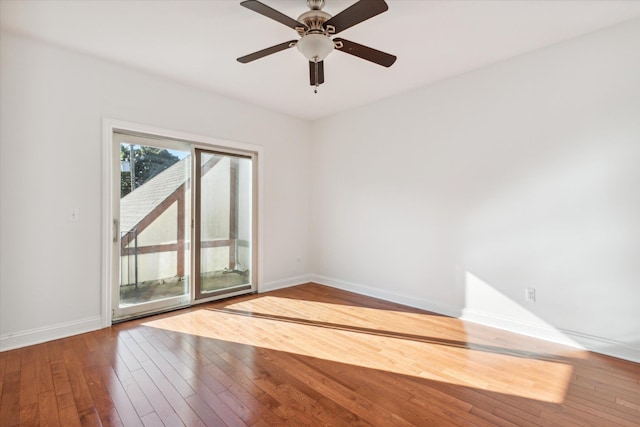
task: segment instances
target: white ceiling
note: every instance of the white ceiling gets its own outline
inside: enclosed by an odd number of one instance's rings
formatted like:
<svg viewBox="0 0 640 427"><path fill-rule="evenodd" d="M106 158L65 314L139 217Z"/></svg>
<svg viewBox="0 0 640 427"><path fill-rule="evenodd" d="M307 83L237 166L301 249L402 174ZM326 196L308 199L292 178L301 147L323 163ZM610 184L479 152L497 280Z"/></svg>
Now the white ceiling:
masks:
<svg viewBox="0 0 640 427"><path fill-rule="evenodd" d="M316 119L372 102L524 53L640 16L640 1L450 1L388 0L388 11L341 33L341 37L397 55L398 61L389 69L340 52L333 52L325 61L325 82L315 95L309 83L307 60L294 48L269 56L248 64L239 64L235 58L288 40L297 39L297 34L287 27L240 6L240 0L90 1L65 0L33 1L0 0L0 26L5 30L18 33L165 76L197 87L305 119ZM261 0L266 4L294 18L307 10L306 0ZM351 5L355 0L326 0L325 11L334 15Z"/></svg>

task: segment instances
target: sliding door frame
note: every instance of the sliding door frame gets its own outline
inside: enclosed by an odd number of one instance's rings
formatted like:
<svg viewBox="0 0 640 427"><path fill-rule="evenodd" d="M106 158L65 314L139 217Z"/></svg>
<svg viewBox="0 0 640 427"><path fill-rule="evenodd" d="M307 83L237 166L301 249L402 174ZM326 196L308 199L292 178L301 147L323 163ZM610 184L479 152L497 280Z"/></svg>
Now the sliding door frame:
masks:
<svg viewBox="0 0 640 427"><path fill-rule="evenodd" d="M116 268L118 263L114 263L113 269L114 273L119 273L120 283L116 287L116 279L112 284L112 320L120 321L164 311L185 307L191 304L189 281L182 285L182 293L178 295L168 295L143 301L137 300L134 304L122 305L122 263L120 263L120 269ZM191 238L187 224L189 218L185 215L190 214L190 207L185 201L189 191L187 183L192 174L190 169L185 169L184 184L177 191L182 191L182 204L177 200L173 200L177 208L175 229L176 245L176 276L189 277L189 269L185 269L185 247ZM183 141L150 135L126 132L119 130L113 133L113 158L120 158L120 148L123 143L132 144L142 147L149 147L172 150L191 154L191 144ZM121 207L122 197L119 190L121 185L121 178L118 174L120 169L115 164L114 175L114 190L111 209L119 224L114 223L114 234L119 227L118 237L113 237L114 244L112 256L116 259L120 258L125 248L124 244L121 240L123 236L122 221L123 212ZM131 230L125 229L129 245L131 244ZM138 287L137 264L134 282ZM129 255L126 260L130 260L130 247L127 247ZM144 226L138 230L144 234ZM141 262L140 266L145 266L146 262ZM137 237L134 241L137 247ZM135 258L137 263L138 258L136 254ZM129 273L131 267L128 263ZM145 282L141 278L140 282Z"/></svg>
<svg viewBox="0 0 640 427"><path fill-rule="evenodd" d="M192 182L192 220L192 240L191 244L192 268L193 275L191 279L192 285L192 302L199 303L248 293L257 291L257 280L254 271L256 271L256 260L258 260L258 246L255 241L255 233L258 229L258 219L255 192L258 187L258 157L256 152L250 152L245 150L231 149L221 147L213 148L209 146L193 145L192 150L193 165ZM199 176L201 156L203 153L240 158L250 159L252 163L252 184L251 233L251 282L247 285L240 285L237 290L223 288L219 290L203 293L201 289L201 226L200 222L201 206L201 180ZM237 197L231 191L232 197Z"/></svg>
<svg viewBox="0 0 640 427"><path fill-rule="evenodd" d="M251 289L226 293L209 298L195 299L194 280L190 280L191 292L191 305L226 297L258 291L263 279L263 262L262 237L263 189L262 147L253 144L231 141L200 135L108 118L103 118L102 205L103 218L102 223L101 310L101 322L103 327L111 326L113 320L112 303L113 305L112 284L118 273L113 253L114 237L118 235L113 199L116 164L116 158L113 154L114 141L113 132L145 135L183 141L191 144L192 156L197 148L209 151L252 157L253 161L252 186L252 271ZM191 210L192 226L194 223L194 209ZM193 243L193 225L191 231ZM190 251L193 258L195 251Z"/></svg>

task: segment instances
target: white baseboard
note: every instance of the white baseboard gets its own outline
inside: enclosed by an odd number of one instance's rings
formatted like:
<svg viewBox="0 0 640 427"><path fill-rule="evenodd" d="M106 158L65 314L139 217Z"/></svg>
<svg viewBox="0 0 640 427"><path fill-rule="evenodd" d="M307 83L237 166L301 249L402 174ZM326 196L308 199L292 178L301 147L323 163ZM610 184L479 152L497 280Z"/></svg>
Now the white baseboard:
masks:
<svg viewBox="0 0 640 427"><path fill-rule="evenodd" d="M549 325L534 323L526 323L485 313L476 312L458 307L439 304L413 297L389 291L352 283L319 275L311 275L308 281L364 295L421 309L471 322L476 323L527 336L574 347L634 362L640 363L640 349L627 343L559 328L555 328Z"/></svg>
<svg viewBox="0 0 640 427"><path fill-rule="evenodd" d="M103 326L102 318L98 316L58 324L0 336L0 351L5 351L67 337L101 329Z"/></svg>
<svg viewBox="0 0 640 427"><path fill-rule="evenodd" d="M54 340L101 329L105 327L103 319L99 316L89 318L28 330L0 336L0 351L5 351ZM307 275L302 275L259 285L258 290L260 293L311 282L311 276Z"/></svg>
<svg viewBox="0 0 640 427"><path fill-rule="evenodd" d="M308 283L313 281L313 276L309 275L301 275L276 281L265 283L258 285L258 293L262 293L275 290L303 284Z"/></svg>
<svg viewBox="0 0 640 427"><path fill-rule="evenodd" d="M302 275L259 285L258 293L275 290L312 282L429 311L448 316L548 341L555 342L630 361L640 364L640 348L620 341L586 334L580 332L557 328L543 324L526 323L485 313L476 312L452 306L434 303L423 299L318 275ZM0 336L0 352L98 330L104 327L100 315L88 318Z"/></svg>
<svg viewBox="0 0 640 427"><path fill-rule="evenodd" d="M571 330L555 327L541 323L528 323L498 316L488 313L482 313L463 309L462 320L469 321L535 338L558 343L634 362L640 363L640 349L627 343Z"/></svg>
<svg viewBox="0 0 640 427"><path fill-rule="evenodd" d="M626 342L590 335L575 331L562 329L563 332L581 344L586 349L590 351L638 363L640 363L640 348L636 345L631 345ZM635 343L639 343L640 341L635 340Z"/></svg>
<svg viewBox="0 0 640 427"><path fill-rule="evenodd" d="M488 313L471 310L467 309L463 309L460 319L471 322L527 336L561 344L581 349L586 349L583 345L576 341L566 334L566 332L545 324L536 322L525 322Z"/></svg>
<svg viewBox="0 0 640 427"><path fill-rule="evenodd" d="M447 305L434 303L426 300L390 291L374 288L359 284L352 283L319 275L312 275L310 281L320 284L372 297L428 311L452 317L460 317L461 311L459 308Z"/></svg>

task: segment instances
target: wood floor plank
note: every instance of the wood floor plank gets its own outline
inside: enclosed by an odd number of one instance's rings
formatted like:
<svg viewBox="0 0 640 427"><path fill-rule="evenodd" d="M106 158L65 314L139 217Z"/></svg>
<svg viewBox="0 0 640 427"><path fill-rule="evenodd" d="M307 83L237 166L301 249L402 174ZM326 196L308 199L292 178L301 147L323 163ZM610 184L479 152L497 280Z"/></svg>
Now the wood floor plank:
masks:
<svg viewBox="0 0 640 427"><path fill-rule="evenodd" d="M590 418L594 420L599 420L599 424L611 424L621 426L626 426L630 427L637 426L640 421L640 417L634 414L630 416L627 414L621 412L611 411L606 408L600 406L594 407L590 401L575 397L568 400L566 404L567 407L575 409L584 414L589 414Z"/></svg>
<svg viewBox="0 0 640 427"><path fill-rule="evenodd" d="M166 425L184 425L184 424L174 410L160 390L148 375L144 369L133 371L132 373L138 384L152 406L157 417ZM146 418L152 420L156 418L154 416Z"/></svg>
<svg viewBox="0 0 640 427"><path fill-rule="evenodd" d="M202 421L205 425L209 426L216 425L225 425L226 423L218 415L197 393L186 398L187 402Z"/></svg>
<svg viewBox="0 0 640 427"><path fill-rule="evenodd" d="M300 381L296 377L285 372L274 366L267 367L266 364L258 362L254 359L239 358L230 353L224 353L220 355L233 366L240 375L238 380L243 382L242 378L259 388L279 402L289 411L296 412L307 412L311 414L318 424L338 426L343 425L358 425L354 417L345 415L346 411L337 405L333 405L331 401L324 402L322 395L306 384Z"/></svg>
<svg viewBox="0 0 640 427"><path fill-rule="evenodd" d="M298 360L295 356L288 354L283 354L280 358L275 358L272 354L262 352L263 356L282 369L295 369L299 378L306 382L311 384L328 398L358 415L360 417L374 424L377 423L388 425L408 426L412 424L402 418L401 414L393 414L374 404L367 399L353 391L329 379L309 368Z"/></svg>
<svg viewBox="0 0 640 427"><path fill-rule="evenodd" d="M140 362L148 360L148 357L144 357L142 360L138 360L135 355L131 352L125 343L125 338L118 338L118 355L126 365L129 371L134 371L141 368Z"/></svg>
<svg viewBox="0 0 640 427"><path fill-rule="evenodd" d="M82 426L82 424L77 410L74 405L70 406L62 407L58 406L60 425L64 427L78 427Z"/></svg>
<svg viewBox="0 0 640 427"><path fill-rule="evenodd" d="M475 407L472 407L469 412L475 415L489 423L493 426L508 427L515 427L525 425L528 423L521 422L520 420L516 421L511 420L508 418L502 417L497 414L487 412ZM527 424L530 425L536 425L535 422Z"/></svg>
<svg viewBox="0 0 640 427"><path fill-rule="evenodd" d="M34 347L35 351L35 360L36 376L35 380L38 388L38 394L49 392L54 392L54 386L51 365L47 348L43 343Z"/></svg>
<svg viewBox="0 0 640 427"><path fill-rule="evenodd" d="M184 351L178 346L168 337L163 334L155 337L151 338L149 344L153 346L162 358L164 359L164 363L172 367L182 380L186 380L195 376L189 358L185 357L185 361L182 360ZM177 357L179 353L181 357ZM188 389L184 392L189 392Z"/></svg>
<svg viewBox="0 0 640 427"><path fill-rule="evenodd" d="M119 380L121 385L139 416L142 417L150 413L154 412L154 409L132 374L126 367L126 366L122 360L118 359L117 365L113 367L114 372Z"/></svg>
<svg viewBox="0 0 640 427"><path fill-rule="evenodd" d="M123 336L126 332L126 335L122 338L121 342L125 345L129 352L131 353L138 363L146 361L149 357L139 345L137 341L132 337L129 331L123 331ZM128 366L130 370L137 369ZM140 367L138 364L138 368Z"/></svg>
<svg viewBox="0 0 640 427"><path fill-rule="evenodd" d="M0 359L0 420L2 416L2 405L3 389L5 377L4 370L4 366L6 366L6 359Z"/></svg>
<svg viewBox="0 0 640 427"><path fill-rule="evenodd" d="M615 399L623 399L623 400L635 403L636 405L640 405L640 389L636 386L620 387L619 384L608 384L596 382L593 390L599 391L601 395L615 397Z"/></svg>
<svg viewBox="0 0 640 427"><path fill-rule="evenodd" d="M160 418L155 412L154 412L147 414L140 419L145 427L164 427L165 425Z"/></svg>
<svg viewBox="0 0 640 427"><path fill-rule="evenodd" d="M176 366L171 364L164 358L160 352L162 350L155 347L149 342L142 347L147 354L149 355L150 359L141 363L141 366L153 377L150 373L158 371L162 373L163 378L157 376L155 377L164 382L165 381L171 384L172 389L176 390L184 399L196 393L194 391L188 383L180 374ZM155 368L150 371L150 368Z"/></svg>
<svg viewBox="0 0 640 427"><path fill-rule="evenodd" d="M204 425L202 421L198 416L191 408L184 399L194 394L193 389L189 386L191 393L184 397L179 390L172 383L158 367L158 366L150 360L141 363L142 368L148 375L163 395L168 403L182 421L189 426L197 426ZM180 390L183 388L179 386Z"/></svg>
<svg viewBox="0 0 640 427"><path fill-rule="evenodd" d="M84 410L78 412L78 416L79 416L82 427L102 427L103 425L96 408L96 407Z"/></svg>
<svg viewBox="0 0 640 427"><path fill-rule="evenodd" d="M106 367L100 370L101 381L106 387L109 393L109 395L124 425L129 426L142 426L139 415L124 388L119 378L111 367Z"/></svg>
<svg viewBox="0 0 640 427"><path fill-rule="evenodd" d="M640 364L563 346L316 284L306 284L271 292L228 299L118 324L98 331L0 353L0 427L53 425L68 426L329 426L601 426L640 426Z"/></svg>
<svg viewBox="0 0 640 427"><path fill-rule="evenodd" d="M19 424L20 414L20 402L21 354L21 350L13 350L8 352L4 371L2 391L0 397L0 425L5 426L13 426Z"/></svg>
<svg viewBox="0 0 640 427"><path fill-rule="evenodd" d="M38 384L36 380L36 361L34 347L23 349L22 354L20 372L20 393L19 397L20 413L20 424L27 425L35 425L39 424L39 403Z"/></svg>
<svg viewBox="0 0 640 427"><path fill-rule="evenodd" d="M264 394L261 390L251 387L247 389L234 378L235 371L226 371L221 369L215 364L210 364L204 368L208 373L220 383L224 385L225 389L217 394L222 401L240 418L246 423L251 424L255 422L260 412L253 409L256 408L265 408L264 412L270 412L273 405L267 402L264 398ZM280 406L276 406L276 414L279 407Z"/></svg>
<svg viewBox="0 0 640 427"><path fill-rule="evenodd" d="M221 418L224 424L228 426L232 426L243 427L247 425L221 398L198 377L195 377L190 380L192 386L196 391L196 395L209 406L210 409L215 412L217 416Z"/></svg>
<svg viewBox="0 0 640 427"><path fill-rule="evenodd" d="M67 371L69 376L69 380L76 407L79 413L87 413L86 411L95 409L94 401L92 396L81 366L75 364L71 361L66 361Z"/></svg>
<svg viewBox="0 0 640 427"><path fill-rule="evenodd" d="M233 357L236 361L233 365L258 386L279 405L277 409L286 418L291 411L295 411L298 404L297 400L302 397L316 418L321 419L323 424L332 425L342 425L346 423L354 426L371 425L359 417L325 396L317 390L299 379L294 371L288 371L274 365L265 358L251 358L246 356L229 354L225 357L231 361ZM296 394L294 390L298 390L300 394Z"/></svg>
<svg viewBox="0 0 640 427"><path fill-rule="evenodd" d="M53 390L49 390L39 393L38 410L40 416L39 423L42 426L60 426L60 416L58 410L57 401L55 393Z"/></svg>
<svg viewBox="0 0 640 427"><path fill-rule="evenodd" d="M616 400L616 396L610 396L599 392L577 387L573 387L568 390L568 395L572 399L574 399L579 402L600 408L599 410L631 421L635 421L638 413L636 408L629 406L620 405Z"/></svg>
<svg viewBox="0 0 640 427"><path fill-rule="evenodd" d="M29 404L23 404L21 403L19 411L19 425L32 426L36 426L40 425L40 414L39 401Z"/></svg>
<svg viewBox="0 0 640 427"><path fill-rule="evenodd" d="M61 359L63 356L63 352L61 348L57 346L48 346L51 361L51 368L54 385L59 420L61 426L79 426L81 423L73 393L73 388L71 384L65 361Z"/></svg>
<svg viewBox="0 0 640 427"><path fill-rule="evenodd" d="M83 370L87 385L90 392L98 414L102 423L106 425L123 425L122 421L118 413L108 388L103 382L99 367L91 366L86 366Z"/></svg>

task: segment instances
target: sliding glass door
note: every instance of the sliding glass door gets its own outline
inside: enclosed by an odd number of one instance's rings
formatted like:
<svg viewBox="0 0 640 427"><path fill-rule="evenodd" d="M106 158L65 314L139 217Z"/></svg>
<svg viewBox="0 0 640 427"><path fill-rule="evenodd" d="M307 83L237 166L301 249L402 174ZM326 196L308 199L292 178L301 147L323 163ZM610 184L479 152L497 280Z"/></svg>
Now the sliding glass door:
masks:
<svg viewBox="0 0 640 427"><path fill-rule="evenodd" d="M114 157L113 204L114 231L112 253L112 320L121 320L189 305L196 301L203 301L255 291L255 271L256 259L254 239L257 224L255 212L255 153L205 149L192 142L114 130L112 153Z"/></svg>
<svg viewBox="0 0 640 427"><path fill-rule="evenodd" d="M253 160L248 156L205 150L195 149L195 204L194 257L195 299L201 299L245 291L253 290L253 253L252 249L253 209L252 187L253 177Z"/></svg>
<svg viewBox="0 0 640 427"><path fill-rule="evenodd" d="M112 296L113 306L113 319L117 320L188 304L190 300L190 255L189 251L190 231L190 192L191 154L189 145L183 142L115 133L114 137L119 163L117 192L118 234L114 240L117 246L115 259L118 265L118 273Z"/></svg>

